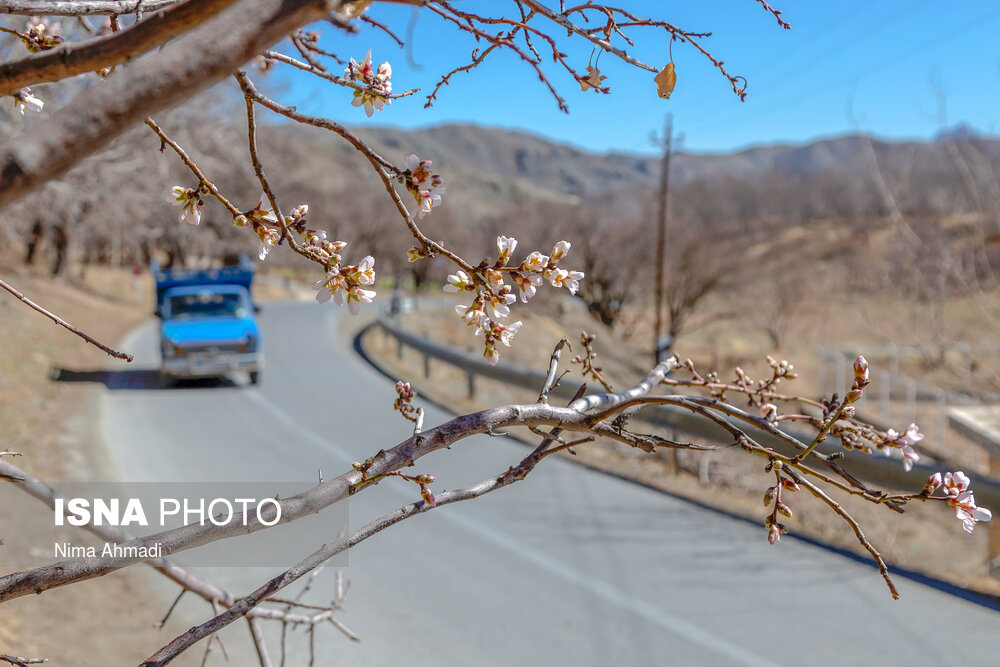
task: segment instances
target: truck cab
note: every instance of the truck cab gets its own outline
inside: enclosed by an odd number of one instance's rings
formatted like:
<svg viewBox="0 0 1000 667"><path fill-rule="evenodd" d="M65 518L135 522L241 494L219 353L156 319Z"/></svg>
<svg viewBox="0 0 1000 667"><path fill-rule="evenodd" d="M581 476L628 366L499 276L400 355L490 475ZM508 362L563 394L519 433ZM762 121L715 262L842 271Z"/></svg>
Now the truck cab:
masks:
<svg viewBox="0 0 1000 667"><path fill-rule="evenodd" d="M239 265L206 270L162 269L154 263L152 267L157 289L156 314L160 317L161 376L166 380L181 378L227 377L234 373L246 373L251 384L258 384L263 363L261 337L254 317L256 309L251 299L250 288L253 277L253 266L245 256L241 256Z"/></svg>

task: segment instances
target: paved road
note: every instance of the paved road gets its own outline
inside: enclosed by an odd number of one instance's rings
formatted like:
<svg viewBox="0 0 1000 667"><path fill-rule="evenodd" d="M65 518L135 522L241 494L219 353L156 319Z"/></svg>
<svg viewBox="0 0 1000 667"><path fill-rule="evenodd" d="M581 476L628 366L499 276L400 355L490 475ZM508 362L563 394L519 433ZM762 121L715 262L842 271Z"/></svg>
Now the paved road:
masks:
<svg viewBox="0 0 1000 667"><path fill-rule="evenodd" d="M995 665L1000 663L1000 614L911 581L898 579L902 601L892 601L875 569L791 538L769 548L763 528L558 460L551 460L518 485L470 503L454 505L408 521L352 550L346 572L352 583L343 619L365 639L360 645L347 642L328 626L318 632L319 665L450 665ZM101 402L100 428L127 481L313 480L319 467L330 474L408 436L407 423L391 414L392 384L355 356L339 327L345 311L313 304L266 304L261 314L268 364L259 387L199 386L160 391L142 386L149 375L134 371L111 382ZM525 447L505 439L483 437L422 459L417 469L437 476L436 488L455 488L482 479L521 459ZM355 528L381 512L415 499L415 488L389 480L351 500L351 524ZM140 368L154 368L158 360L153 323L134 332L125 343ZM209 573L238 594L250 590L272 572L229 569ZM427 424L443 422L448 415L428 407ZM227 643L231 652L244 643L242 626ZM293 642L302 656L304 635L296 634Z"/></svg>

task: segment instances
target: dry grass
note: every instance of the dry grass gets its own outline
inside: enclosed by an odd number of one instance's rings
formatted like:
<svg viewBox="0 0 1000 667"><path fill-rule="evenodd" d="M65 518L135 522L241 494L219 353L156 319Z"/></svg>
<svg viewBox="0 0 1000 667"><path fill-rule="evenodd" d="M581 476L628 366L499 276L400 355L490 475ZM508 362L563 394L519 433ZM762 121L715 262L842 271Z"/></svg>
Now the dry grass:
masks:
<svg viewBox="0 0 1000 667"><path fill-rule="evenodd" d="M98 388L89 383L51 381L52 369L90 370L101 368L108 357L4 292L0 291L0 422L3 426L0 447L20 452L14 463L46 481L107 481L112 465L93 427L91 408ZM80 667L104 667L109 664L136 664L186 628L182 613L162 630L153 627L172 602L176 589L148 568L130 568L93 581L53 590L40 596L20 598L0 606L0 653L47 657L52 663ZM152 315L152 282L148 273L135 280L130 271L90 266L82 278L76 268L73 277L54 280L40 270L26 269L14 259L0 257L0 277L34 301L112 347L129 330ZM27 518L6 506L2 531L8 535L25 534L36 529ZM261 281L255 298L288 298L282 285ZM197 649L181 659L178 664L199 664L201 655ZM80 534L66 536L76 542ZM33 510L37 501L26 501ZM196 609L203 614L208 607Z"/></svg>

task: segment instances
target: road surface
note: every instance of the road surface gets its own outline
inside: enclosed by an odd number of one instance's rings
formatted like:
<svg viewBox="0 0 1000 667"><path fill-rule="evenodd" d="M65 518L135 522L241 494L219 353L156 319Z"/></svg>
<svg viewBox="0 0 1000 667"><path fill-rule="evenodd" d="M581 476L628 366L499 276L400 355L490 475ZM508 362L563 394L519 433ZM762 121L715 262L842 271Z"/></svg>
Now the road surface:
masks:
<svg viewBox="0 0 1000 667"><path fill-rule="evenodd" d="M893 602L875 568L790 537L770 548L763 528L561 460L547 460L525 481L476 501L448 506L405 522L352 549L345 572L352 584L341 619L364 638L356 645L326 625L317 632L318 665L844 665L1000 665L1000 613L897 576L902 600ZM155 322L134 331L123 344L136 355L135 369L111 377L100 401L100 431L118 465L120 479L131 481L312 481L319 467L330 476L409 435L408 423L392 413L393 385L356 355L341 330L347 311L313 303L266 303L260 316L268 363L257 388L211 383L159 391L146 371L158 365ZM478 437L420 460L414 471L436 475L435 489L458 488L502 471L525 455L525 446L503 438ZM349 501L352 529L383 512L418 498L415 486L388 479ZM205 573L237 594L247 593L277 571L228 568ZM239 624L226 644L231 653L246 648L245 625ZM301 631L288 641L300 661L307 653ZM427 426L447 420L449 415L427 406ZM316 547L333 536L316 535Z"/></svg>

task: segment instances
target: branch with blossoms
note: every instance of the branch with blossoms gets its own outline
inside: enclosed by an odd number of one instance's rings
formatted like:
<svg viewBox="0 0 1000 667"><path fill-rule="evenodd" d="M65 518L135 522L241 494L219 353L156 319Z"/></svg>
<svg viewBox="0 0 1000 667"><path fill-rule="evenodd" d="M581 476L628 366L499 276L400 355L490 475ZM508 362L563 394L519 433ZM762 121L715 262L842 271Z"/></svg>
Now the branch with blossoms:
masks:
<svg viewBox="0 0 1000 667"><path fill-rule="evenodd" d="M113 15L109 29L84 42L65 42L45 19L30 19L24 32L8 28L33 54L2 66L6 88L17 108L42 110L45 103L26 86L94 71L104 78L101 94L85 90L66 110L38 124L38 128L6 154L7 165L0 164L0 204L65 171L73 162L124 129L128 123L216 80L239 55L256 53L259 63L294 67L351 90L351 105L362 108L368 117L416 90L393 94L392 67L387 61L375 66L370 49L360 61L350 58L342 76L330 74L321 59L343 60L321 45L321 34L301 29L301 22L317 17L318 3L305 1L276 6L276 0L215 0L201 4L189 1L149 6L94 2L80 3L77 17L122 8L122 14L136 13L132 25L120 26ZM258 104L297 121L331 129L347 140L369 160L418 244L410 251L410 261L438 255L452 261L477 296L460 316L484 339L484 357L496 364L498 342L509 346L521 323L501 324L513 300L511 285L504 284L504 273L526 300L544 280L575 293L584 273L557 267L559 256L569 250L569 243L561 240L548 256L533 251L516 270L508 269L504 258L492 266L471 264L421 232L417 223L443 202L445 188L441 176L431 171L431 161L409 156L400 167L383 158L338 123L301 114L260 94L244 71L235 75L246 98L252 162L265 196L252 208L240 212L197 168L183 150L149 122L164 144L174 149L199 180L195 187L173 186L170 199L181 207L180 221L198 224L205 196L214 196L232 213L235 225L251 228L260 241L260 258L284 240L296 252L322 265L325 277L317 282L318 298L347 304L353 309L374 299L374 258L368 255L358 265L343 265L339 253L346 243L326 240L325 232L305 227L306 205L299 205L286 217L266 179L255 146L254 107ZM428 98L429 103L455 71L470 71L495 49L512 52L533 69L563 108L567 106L543 68L540 44L548 45L554 61L584 88L609 92L594 60L584 77L571 66L555 35L565 29L568 39L582 39L600 53L607 52L628 65L659 73L655 82L661 95L668 98L676 80L673 61L661 70L628 54L634 30L652 28L672 42L688 43L710 59L743 97L746 89L699 42L711 33L682 30L664 20L639 16L620 6L590 4L556 10L534 0L514 1L515 14L479 14L443 1L420 3L427 12L490 46L474 56L474 63L445 75ZM322 4L334 26L350 32L358 20L383 31L403 43L388 27L365 16L370 0L343 0ZM305 62L271 49L259 49L284 34ZM164 44L165 48L118 73L112 68ZM218 50L202 37L219 32L225 25L226 45ZM397 181L415 200L409 211L390 181ZM21 14L36 4L10 2L7 11ZM507 35L491 33L496 26L506 27Z"/></svg>
<svg viewBox="0 0 1000 667"><path fill-rule="evenodd" d="M407 254L412 262L439 256L455 266L443 289L471 297L456 308L457 317L483 338L483 355L491 364L499 362L499 345L510 346L523 323L506 323L518 299L526 303L544 284L576 294L585 275L567 266L570 241L556 239L547 255L537 248L515 259L518 241L504 234L496 238L496 256L473 264L421 229L424 219L445 203L446 181L426 156L383 156L336 120L306 114L260 93L244 67L251 62L302 70L346 90L344 102L369 117L402 107L392 102L416 92L393 93L393 66L372 56L343 59L323 42L365 24L394 35L389 28L365 15L370 0L193 0L143 5L94 0L78 3L77 17L120 8L136 17L128 26L112 18L108 32L81 43L61 42L41 21L5 31L34 53L4 65L0 94L12 95L16 109L39 111L39 118L0 149L0 206L59 176L133 125L143 120L190 171L195 182L165 186L183 224L199 225L207 198L217 199L238 226L258 241L261 262L282 245L319 266L316 300L346 305L353 312L375 298L375 258L367 253L353 265L344 260L345 241L333 240L318 221L325 215L303 203L286 208L267 175L268 156L258 153L258 113L262 108L293 121L330 131L349 143L367 161L415 244ZM280 500L282 522L294 521L397 477L414 486L414 501L386 514L351 534L337 537L241 599L227 599L213 617L171 641L143 663L161 666L238 619L248 618L256 647L264 642L254 621L265 613L265 602L288 603L276 594L338 554L410 517L484 495L524 479L546 458L603 437L645 451L714 449L636 430L630 423L635 414L654 406L674 406L716 426L721 438L764 460L765 473L773 478L764 493L766 540L777 545L795 508L791 494L805 489L843 519L875 560L893 596L898 596L884 561L856 521L833 497L843 493L900 512L912 501L947 503L968 533L992 515L978 505L962 471L933 474L919 492L891 494L865 485L839 466L839 456L820 447L836 439L848 450L898 452L907 469L918 459L919 428L881 431L857 418L855 406L868 385L868 364L860 357L847 393L812 401L779 392L778 385L795 377L791 364L770 359L771 376L755 381L739 368L730 382L698 373L690 362L666 359L625 392L611 392L586 336L578 363L608 391L576 397L568 406L549 405L548 394L556 379L562 345L556 347L538 402L487 409L425 430L410 386L397 384L395 409L415 425L409 438L297 496ZM654 74L649 85L668 99L678 81L671 46L688 47L709 60L742 100L748 85L702 45L711 33L684 30L661 18L639 15L620 5L585 3L575 6L535 0L516 0L481 14L445 0L409 3L480 44L467 63L448 68L426 100L430 104L457 73L472 72L488 58L504 52L524 63L563 109L568 109L557 75L586 92L610 93L613 71L598 69L601 54ZM232 75L245 100L250 167L261 187L260 197L227 194L151 116ZM427 454L500 429L521 429L542 439L528 455L469 488L435 493L439 476L402 472ZM66 561L0 577L0 602L93 578L139 562L139 556ZM167 555L264 528L276 516L266 511L247 526L235 523L192 525L136 540L122 538L123 546L136 548L157 542ZM51 113L28 86L91 72L102 78L61 109ZM645 63L633 54L639 36L659 43L670 62ZM592 49L585 68L567 54L566 42ZM330 22L332 38L302 28L315 19ZM801 438L778 428L788 422L811 430L812 437ZM0 0L0 8L22 11L39 3ZM767 2L756 0L783 28L788 26ZM766 445L760 433L781 442L791 454ZM807 405L809 414L782 411L778 406ZM0 474L16 480L16 471L0 460ZM683 366L691 377L672 379L667 373ZM345 68L340 76L326 70L330 59ZM274 48L286 38L295 57ZM688 393L656 394L663 387ZM60 2L52 12L67 11Z"/></svg>
<svg viewBox="0 0 1000 667"><path fill-rule="evenodd" d="M764 520L768 541L776 545L787 530L780 517L794 515L790 494L805 488L845 520L878 564L893 597L899 597L884 561L859 525L829 492L843 492L900 513L909 501L944 502L952 508L970 533L978 522L991 520L991 512L977 506L966 475L960 472L933 475L918 493L891 494L861 486L846 473L827 474L812 464L828 465L836 456L822 454L805 442L776 428L772 420L757 417L718 399L681 394L655 395L656 388L671 384L666 374L680 365L675 356L654 367L643 380L624 392L583 395L564 407L551 406L541 397L537 403L505 406L458 417L441 425L416 434L389 450L382 450L338 476L296 496L281 500L281 523L293 521L377 486L382 481L396 476L419 487L420 499L382 516L353 533L330 542L211 619L174 639L143 664L164 665L195 643L245 615L333 556L408 518L455 502L477 498L525 479L541 461L555 453L586 444L596 437L605 437L650 453L662 448L698 450L715 449L637 431L629 425L630 417L650 406L669 405L688 410L718 425L722 432L728 434L738 449L766 459L765 471L774 476L774 484L764 492L765 505L773 507ZM433 451L453 447L474 434L489 434L521 427L543 438L536 448L515 465L468 488L437 493L430 489L437 479L433 474L407 475L402 470ZM0 578L0 601L37 593L98 576L141 561L139 556L65 561ZM219 524L191 525L123 543L128 548L158 542L166 556L225 538L265 529L275 517L265 512L264 516L250 519L249 526L235 520ZM766 446L754 434L758 431L778 436L798 453L791 455ZM549 387L556 374L562 343L554 350L545 387ZM398 406L408 403L409 389L397 385ZM575 440L563 439L569 431L584 436ZM9 465L0 461L0 472Z"/></svg>

